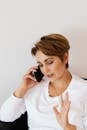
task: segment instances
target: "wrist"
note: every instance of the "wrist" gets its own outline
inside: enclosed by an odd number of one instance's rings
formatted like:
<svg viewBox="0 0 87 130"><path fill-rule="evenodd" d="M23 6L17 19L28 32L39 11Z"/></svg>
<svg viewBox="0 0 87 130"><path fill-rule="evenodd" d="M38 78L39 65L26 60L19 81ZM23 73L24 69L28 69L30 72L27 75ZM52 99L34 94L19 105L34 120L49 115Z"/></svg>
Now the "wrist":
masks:
<svg viewBox="0 0 87 130"><path fill-rule="evenodd" d="M19 88L21 87L17 88L14 92L13 95L18 98L23 98L27 90L24 88Z"/></svg>
<svg viewBox="0 0 87 130"><path fill-rule="evenodd" d="M76 130L76 126L71 124L67 124L64 129L65 130Z"/></svg>

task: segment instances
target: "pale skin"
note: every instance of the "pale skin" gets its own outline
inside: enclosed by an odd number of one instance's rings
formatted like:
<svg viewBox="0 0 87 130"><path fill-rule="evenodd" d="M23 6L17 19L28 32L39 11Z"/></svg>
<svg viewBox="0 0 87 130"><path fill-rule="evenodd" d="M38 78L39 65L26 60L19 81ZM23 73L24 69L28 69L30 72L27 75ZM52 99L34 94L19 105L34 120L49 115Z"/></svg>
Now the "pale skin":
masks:
<svg viewBox="0 0 87 130"><path fill-rule="evenodd" d="M63 85L66 83L66 77L70 79L71 78L70 75L69 71L65 68L67 67L65 66L68 61L68 53L65 53L64 58L64 60L62 61L56 56L47 56L40 51L37 51L36 56L35 55L38 65L39 65L41 70L43 74L49 78L50 82L56 91L57 91L57 89L59 90L57 94L60 95L61 95L61 108L60 113L57 108L59 106L54 106L53 111L54 109L55 116L58 122L64 130L76 130L76 127L73 125L69 123L68 118L68 114L70 107L70 105L69 96L67 92L64 100L62 96L62 93L66 88L67 87ZM38 85L38 83L32 73L32 71L36 71L37 67L37 66L30 68L27 73L23 76L23 78L22 82L19 87L15 90L14 95L17 97L22 98L28 90L35 86L37 83ZM54 95L52 96L55 96L54 93L50 92ZM50 89L50 84L49 87Z"/></svg>
<svg viewBox="0 0 87 130"><path fill-rule="evenodd" d="M32 74L32 71L36 71L37 67L33 67L29 69L23 77L22 81L19 87L15 90L14 95L19 98L22 98L28 90L38 84L38 83L35 78Z"/></svg>
<svg viewBox="0 0 87 130"><path fill-rule="evenodd" d="M66 93L64 101L62 95L61 96L61 108L59 112L58 110L58 106L54 106L54 109L53 107L56 117L56 118L58 122L62 127L64 130L76 130L76 127L73 125L69 124L68 118L68 114L70 107L70 103L72 102L69 101L69 97L68 93Z"/></svg>

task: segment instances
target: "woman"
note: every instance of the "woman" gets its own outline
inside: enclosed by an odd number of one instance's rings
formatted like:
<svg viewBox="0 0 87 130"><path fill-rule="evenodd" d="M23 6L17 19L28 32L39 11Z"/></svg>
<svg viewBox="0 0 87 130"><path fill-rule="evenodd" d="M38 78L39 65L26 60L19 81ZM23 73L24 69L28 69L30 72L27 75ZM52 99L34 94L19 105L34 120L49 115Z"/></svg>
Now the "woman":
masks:
<svg viewBox="0 0 87 130"><path fill-rule="evenodd" d="M27 110L28 116L28 124L30 128L30 130L87 130L87 95L86 97L87 89L87 82L80 78L70 73L68 69L69 65L68 64L69 51L70 47L68 40L63 36L59 34L48 34L50 35L43 36L34 46L31 50L32 55L35 57L38 65L36 66L30 68L26 74L23 77L22 83L20 85L14 92L12 96L2 105L0 112L0 120L5 121L13 121L19 117L23 113ZM35 72L36 72L38 68L37 66L39 66L40 69L44 76L42 80L38 83L35 77Z"/></svg>

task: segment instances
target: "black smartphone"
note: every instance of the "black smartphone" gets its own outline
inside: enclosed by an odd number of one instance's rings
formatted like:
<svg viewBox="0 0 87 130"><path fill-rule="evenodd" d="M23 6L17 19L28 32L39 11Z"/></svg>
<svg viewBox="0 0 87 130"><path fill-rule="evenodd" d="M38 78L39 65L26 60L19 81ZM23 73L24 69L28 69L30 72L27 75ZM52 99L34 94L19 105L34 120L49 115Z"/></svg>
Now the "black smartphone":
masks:
<svg viewBox="0 0 87 130"><path fill-rule="evenodd" d="M35 73L34 71L34 75L37 81L40 82L42 80L43 76L44 76L39 67L38 65L38 70L37 68Z"/></svg>

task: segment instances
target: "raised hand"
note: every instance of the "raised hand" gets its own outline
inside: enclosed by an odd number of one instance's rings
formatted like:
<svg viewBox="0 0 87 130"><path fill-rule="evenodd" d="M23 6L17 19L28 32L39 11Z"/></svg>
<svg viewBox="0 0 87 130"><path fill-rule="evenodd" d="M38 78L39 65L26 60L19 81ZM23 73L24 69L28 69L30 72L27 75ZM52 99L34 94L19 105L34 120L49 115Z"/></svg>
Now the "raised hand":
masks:
<svg viewBox="0 0 87 130"><path fill-rule="evenodd" d="M60 124L62 128L64 128L69 124L68 117L68 113L70 108L70 104L71 102L69 100L69 96L67 92L65 95L65 96L64 100L62 94L60 97L60 106L61 106L59 111L58 107L59 109L59 106L54 106L54 109L53 107L56 117L56 118L59 124Z"/></svg>
<svg viewBox="0 0 87 130"><path fill-rule="evenodd" d="M24 73L23 79L20 86L25 87L23 88L28 89L32 87L37 84L37 82L33 74L33 72L35 72L37 68L37 66L30 68L26 73L25 75Z"/></svg>
<svg viewBox="0 0 87 130"><path fill-rule="evenodd" d="M25 75L24 75L21 83L14 93L14 97L15 96L20 98L24 96L27 91L28 90L38 84L38 83L35 78L32 72L36 71L37 67L38 66L34 67L33 67L29 69Z"/></svg>

